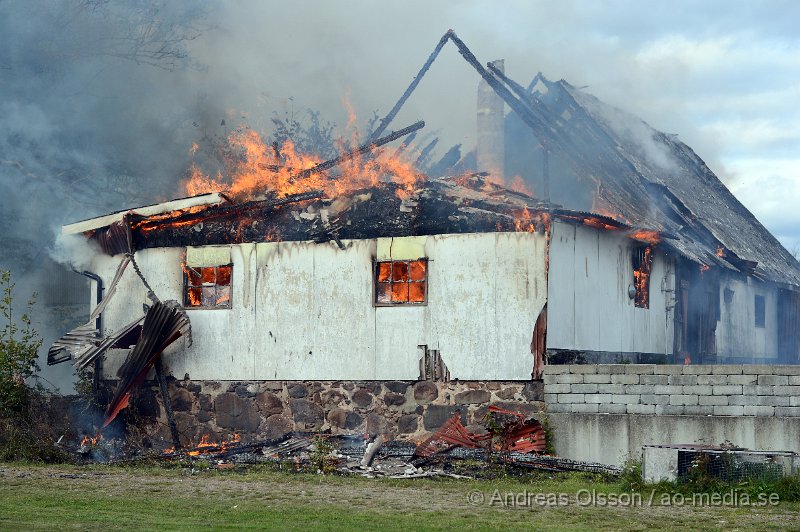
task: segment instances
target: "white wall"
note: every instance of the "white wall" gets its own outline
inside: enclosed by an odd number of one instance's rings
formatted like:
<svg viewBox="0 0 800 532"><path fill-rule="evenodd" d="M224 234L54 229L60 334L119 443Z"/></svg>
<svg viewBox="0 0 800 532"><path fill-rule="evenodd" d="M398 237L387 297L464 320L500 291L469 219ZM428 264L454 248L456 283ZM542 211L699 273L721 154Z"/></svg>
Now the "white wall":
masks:
<svg viewBox="0 0 800 532"><path fill-rule="evenodd" d="M628 294L628 288L633 282L631 251L637 243L621 234L589 227L553 221L550 248L547 347L553 349L670 354L673 349L674 268L662 252L656 251L651 272L649 309L637 308Z"/></svg>
<svg viewBox="0 0 800 532"><path fill-rule="evenodd" d="M720 279L720 318L716 330L716 341L718 360L723 361L726 357L765 358L778 359L778 319L777 315L778 293L776 288L748 277L744 279L726 276ZM765 328L755 327L755 295L763 295L765 302ZM725 302L725 288L734 291L730 303Z"/></svg>
<svg viewBox="0 0 800 532"><path fill-rule="evenodd" d="M192 379L209 380L337 379L358 380L417 379L421 344L440 351L453 379L530 380L533 362L530 346L534 324L546 300L545 262L546 240L543 234L519 233L488 233L410 237L429 260L428 305L412 307L373 307L373 261L380 249L401 249L409 239L394 239L388 247L383 239L345 241L346 249L341 251L334 243L291 242L231 245L233 295L231 309L187 310L192 323L194 345L184 350L182 340L166 352L164 360L178 379L188 373ZM182 248L163 248L138 251L136 255L142 271L160 298L182 300ZM130 266L114 299L104 314L105 328L113 331L141 314L147 292ZM119 258L96 257L94 268L109 284ZM124 353L109 353L105 375L112 378Z"/></svg>
<svg viewBox="0 0 800 532"><path fill-rule="evenodd" d="M554 435L556 455L572 459L622 466L627 458L641 458L643 445L686 444L708 444L717 445L726 441L745 448L755 450L789 451L800 452L800 417L657 415L552 413L547 416Z"/></svg>

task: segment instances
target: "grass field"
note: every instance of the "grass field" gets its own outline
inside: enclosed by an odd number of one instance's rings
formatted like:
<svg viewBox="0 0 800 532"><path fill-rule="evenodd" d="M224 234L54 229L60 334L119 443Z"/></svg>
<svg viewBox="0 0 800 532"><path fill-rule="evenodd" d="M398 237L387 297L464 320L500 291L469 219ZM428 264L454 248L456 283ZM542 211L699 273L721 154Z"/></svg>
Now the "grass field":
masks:
<svg viewBox="0 0 800 532"><path fill-rule="evenodd" d="M420 529L618 530L675 529L706 530L719 529L800 530L800 503L781 503L759 507L703 506L659 506L660 494L654 495L654 506L648 506L649 492L643 492L640 506L579 504L576 495L580 491L581 502L591 502L593 489L597 501L622 493L621 486L579 474L543 475L494 481L418 479L412 480L373 479L288 473L257 468L197 471L175 468L100 466L49 466L0 463L0 528L15 530L38 529L132 529L185 530L198 528L311 529L415 530ZM560 496L559 505L540 505Z"/></svg>

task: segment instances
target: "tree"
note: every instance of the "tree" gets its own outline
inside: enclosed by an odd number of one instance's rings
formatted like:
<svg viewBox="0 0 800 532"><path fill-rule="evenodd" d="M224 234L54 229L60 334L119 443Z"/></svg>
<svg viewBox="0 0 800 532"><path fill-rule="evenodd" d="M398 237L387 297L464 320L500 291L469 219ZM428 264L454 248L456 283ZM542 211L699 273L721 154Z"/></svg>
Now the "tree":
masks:
<svg viewBox="0 0 800 532"><path fill-rule="evenodd" d="M27 311L20 316L18 325L13 312L13 291L15 286L12 282L10 271L0 271L0 286L2 286L2 296L0 302L3 324L0 328L0 412L9 413L18 413L23 411L26 404L29 390L26 381L38 371L37 358L38 351L42 344L42 340L32 325L30 314L35 301L35 293L27 303Z"/></svg>

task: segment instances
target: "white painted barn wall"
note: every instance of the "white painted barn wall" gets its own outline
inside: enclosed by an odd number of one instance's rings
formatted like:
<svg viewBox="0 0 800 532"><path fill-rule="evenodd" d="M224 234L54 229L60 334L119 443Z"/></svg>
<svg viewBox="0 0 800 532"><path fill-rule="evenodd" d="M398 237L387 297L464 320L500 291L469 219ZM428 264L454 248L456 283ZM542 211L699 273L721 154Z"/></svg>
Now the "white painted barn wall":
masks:
<svg viewBox="0 0 800 532"><path fill-rule="evenodd" d="M777 288L751 278L741 278L726 276L720 279L720 318L716 330L717 359L722 363L726 357L766 358L778 359L778 318L777 314L778 300ZM765 302L765 327L761 328L755 326L755 295L763 295ZM726 303L724 294L726 287L734 292L730 303Z"/></svg>
<svg viewBox="0 0 800 532"><path fill-rule="evenodd" d="M439 351L454 380L530 380L533 361L530 349L533 326L546 300L546 239L542 233L484 233L398 238L389 246L381 239L344 241L347 249L341 250L333 243L288 242L233 245L232 309L188 309L195 343L186 350L181 340L169 349L164 359L175 376L203 380L368 380L417 379L419 372L420 344ZM407 250L421 247L429 260L427 305L410 307L373 307L373 261L380 249ZM160 298L182 301L183 281L182 273L183 247L141 250L135 254L143 272ZM142 313L141 305L147 301L144 287L129 266L120 284L119 291L104 314L105 328L115 330ZM97 257L93 267L109 283L119 258ZM109 353L104 375L113 377L124 353ZM395 255L396 259L417 257Z"/></svg>
<svg viewBox="0 0 800 532"><path fill-rule="evenodd" d="M633 282L631 251L638 243L622 235L585 226L553 221L551 228L549 280L547 347L551 349L585 350L592 351L671 354L673 349L674 319L672 310L674 306L674 269L671 262L657 248L651 271L649 309L637 308L628 295L628 288Z"/></svg>

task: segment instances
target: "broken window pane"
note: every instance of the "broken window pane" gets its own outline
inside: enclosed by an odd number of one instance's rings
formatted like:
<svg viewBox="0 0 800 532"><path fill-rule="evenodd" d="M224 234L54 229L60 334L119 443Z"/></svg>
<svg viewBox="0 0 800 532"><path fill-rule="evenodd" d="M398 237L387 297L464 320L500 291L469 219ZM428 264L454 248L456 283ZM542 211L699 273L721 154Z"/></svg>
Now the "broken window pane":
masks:
<svg viewBox="0 0 800 532"><path fill-rule="evenodd" d="M231 308L231 286L232 264L218 266L198 267L184 266L185 291L184 304L188 307L213 308Z"/></svg>
<svg viewBox="0 0 800 532"><path fill-rule="evenodd" d="M202 306L211 307L215 306L216 302L216 287L213 285L209 286L203 286L201 289L202 298L201 296Z"/></svg>
<svg viewBox="0 0 800 532"><path fill-rule="evenodd" d="M200 286L202 283L202 275L198 269L188 267L186 268L187 278L187 282L189 286Z"/></svg>
<svg viewBox="0 0 800 532"><path fill-rule="evenodd" d="M413 303L423 303L425 300L425 284L421 282L413 282L409 284L409 301Z"/></svg>
<svg viewBox="0 0 800 532"><path fill-rule="evenodd" d="M227 306L230 301L230 290L231 290L230 286L218 286L216 294L217 294L217 298L214 306Z"/></svg>
<svg viewBox="0 0 800 532"><path fill-rule="evenodd" d="M399 281L408 281L408 264L403 261L396 261L392 263L392 280L396 282Z"/></svg>
<svg viewBox="0 0 800 532"><path fill-rule="evenodd" d="M426 261L422 260L417 260L409 263L409 277L411 281L421 281L425 280Z"/></svg>
<svg viewBox="0 0 800 532"><path fill-rule="evenodd" d="M187 306L201 306L202 300L202 288L189 288L187 294Z"/></svg>
<svg viewBox="0 0 800 532"><path fill-rule="evenodd" d="M377 286L377 303L391 303L391 288L390 284L386 283L382 283Z"/></svg>
<svg viewBox="0 0 800 532"><path fill-rule="evenodd" d="M393 305L416 304L424 304L426 300L426 276L427 262L425 258L411 261L404 260L392 261L381 261L376 263L375 276L375 303L381 305L388 304Z"/></svg>

